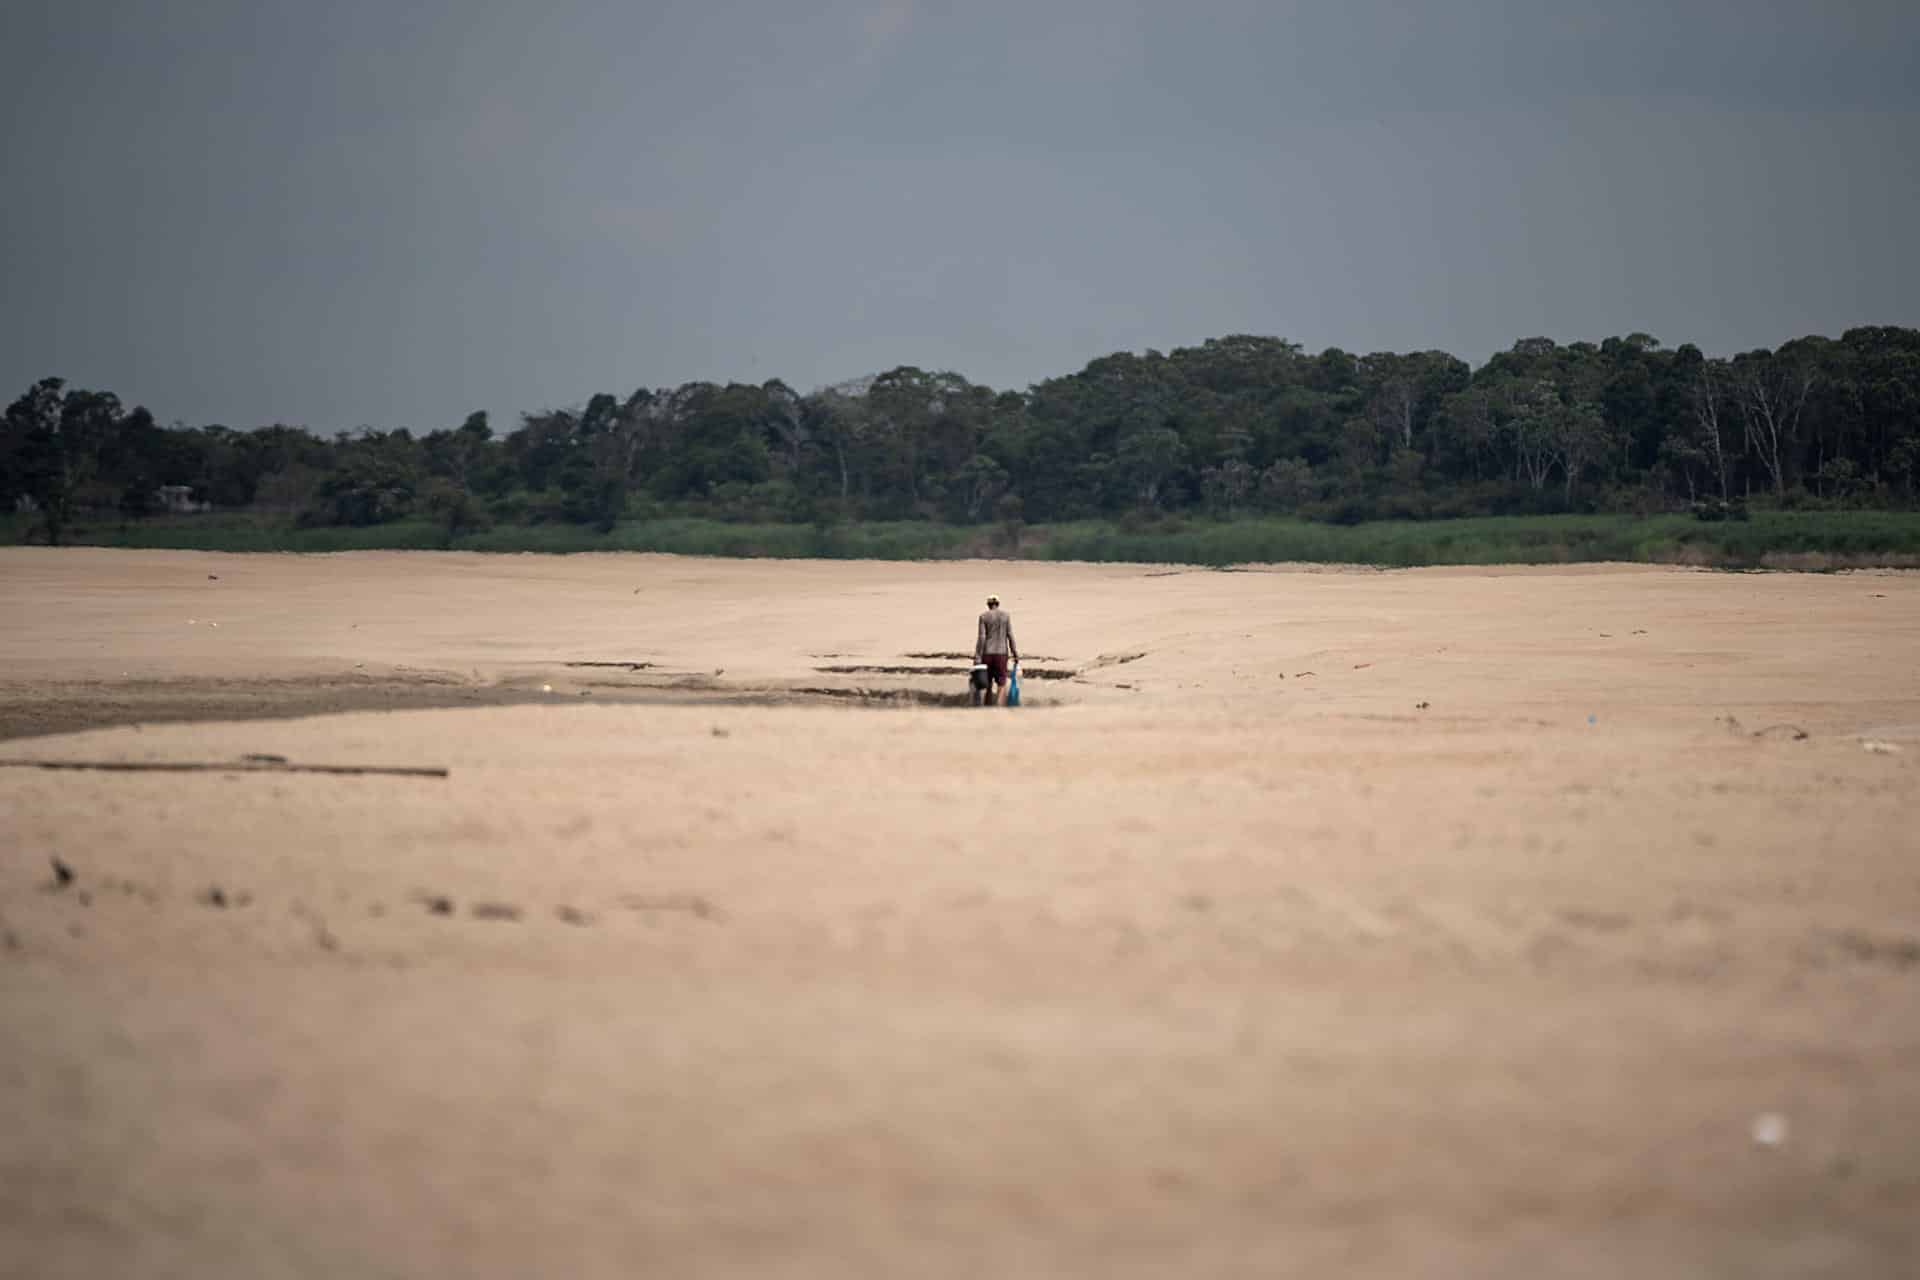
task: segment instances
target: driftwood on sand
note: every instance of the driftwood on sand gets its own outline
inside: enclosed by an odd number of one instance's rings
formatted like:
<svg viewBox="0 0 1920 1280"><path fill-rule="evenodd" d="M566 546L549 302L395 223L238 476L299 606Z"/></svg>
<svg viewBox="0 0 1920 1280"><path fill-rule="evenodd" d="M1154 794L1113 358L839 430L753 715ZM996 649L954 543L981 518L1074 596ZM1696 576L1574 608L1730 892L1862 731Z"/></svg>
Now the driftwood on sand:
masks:
<svg viewBox="0 0 1920 1280"><path fill-rule="evenodd" d="M275 757L250 757L234 762L124 761L98 761L43 759L0 759L0 767L126 772L310 773L340 775L373 775L436 778L448 778L449 769L438 766L398 766L299 764Z"/></svg>

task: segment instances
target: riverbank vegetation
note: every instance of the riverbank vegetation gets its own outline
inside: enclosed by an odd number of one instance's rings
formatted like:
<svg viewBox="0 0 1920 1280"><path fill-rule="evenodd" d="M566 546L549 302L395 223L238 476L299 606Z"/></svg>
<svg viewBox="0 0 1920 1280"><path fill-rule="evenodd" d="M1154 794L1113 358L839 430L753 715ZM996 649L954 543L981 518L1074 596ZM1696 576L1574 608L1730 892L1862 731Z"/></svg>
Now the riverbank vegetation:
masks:
<svg viewBox="0 0 1920 1280"><path fill-rule="evenodd" d="M727 554L911 557L988 554L1215 563L1295 559L1395 564L1608 558L1760 564L1769 556L1897 557L1914 553L1911 512L1920 507L1920 330L1864 327L1719 359L1639 333L1595 343L1524 339L1475 369L1447 353L1312 353L1281 339L1235 335L1168 352L1118 353L1016 392L910 367L801 395L781 381L591 393L573 407L525 413L503 434L479 411L454 427L380 427L327 436L296 426L161 425L150 411L49 377L18 396L0 424L0 536L19 541L313 550L403 546L515 550L651 549Z"/></svg>
<svg viewBox="0 0 1920 1280"><path fill-rule="evenodd" d="M1837 569L1871 566L1920 567L1920 512L1849 511L1761 512L1744 521L1703 522L1689 515L1574 515L1489 517L1335 525L1279 516L1095 519L1019 527L958 525L926 521L812 525L726 521L687 517L621 521L608 531L578 524L501 525L453 537L435 521L412 519L365 526L326 526L249 513L157 517L136 521L109 519L69 526L68 543L127 548L313 552L383 549L556 553L638 551L710 556L919 560L977 557L1160 563L1214 566L1293 562L1401 567L1455 564L1545 564L1602 561L1682 564L1723 568ZM0 519L0 542L23 542L30 516Z"/></svg>

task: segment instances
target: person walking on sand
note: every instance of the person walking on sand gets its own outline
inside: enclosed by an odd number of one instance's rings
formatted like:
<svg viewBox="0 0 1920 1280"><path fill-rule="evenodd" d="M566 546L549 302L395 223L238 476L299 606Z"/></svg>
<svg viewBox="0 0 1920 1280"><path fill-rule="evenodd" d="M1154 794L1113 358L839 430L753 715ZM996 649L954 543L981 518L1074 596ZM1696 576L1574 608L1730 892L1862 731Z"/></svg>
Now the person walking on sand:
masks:
<svg viewBox="0 0 1920 1280"><path fill-rule="evenodd" d="M987 610L979 616L974 662L987 664L990 685L984 697L984 706L996 705L1000 692L1007 684L1010 662L1018 663L1018 650L1010 615L1001 609L997 595L987 597Z"/></svg>

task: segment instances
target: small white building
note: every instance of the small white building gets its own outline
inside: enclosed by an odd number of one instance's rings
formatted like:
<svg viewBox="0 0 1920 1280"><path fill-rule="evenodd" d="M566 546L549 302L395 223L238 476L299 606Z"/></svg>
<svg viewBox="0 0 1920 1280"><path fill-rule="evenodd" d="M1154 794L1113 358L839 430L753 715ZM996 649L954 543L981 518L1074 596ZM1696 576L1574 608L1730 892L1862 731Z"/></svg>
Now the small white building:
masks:
<svg viewBox="0 0 1920 1280"><path fill-rule="evenodd" d="M192 490L190 485L164 485L157 487L155 493L156 501L164 511L174 514L187 514L205 511L211 509L211 503L194 501L191 496Z"/></svg>

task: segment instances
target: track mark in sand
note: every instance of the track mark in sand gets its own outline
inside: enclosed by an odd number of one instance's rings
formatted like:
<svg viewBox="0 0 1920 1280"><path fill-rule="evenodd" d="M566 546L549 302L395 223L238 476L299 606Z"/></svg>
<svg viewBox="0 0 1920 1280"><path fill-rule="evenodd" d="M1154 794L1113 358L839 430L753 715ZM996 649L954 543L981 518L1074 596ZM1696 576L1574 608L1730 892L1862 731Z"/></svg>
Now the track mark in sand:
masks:
<svg viewBox="0 0 1920 1280"><path fill-rule="evenodd" d="M632 671L655 669L657 664L647 661L597 661L569 661L561 664L567 668L622 669Z"/></svg>
<svg viewBox="0 0 1920 1280"><path fill-rule="evenodd" d="M1920 738L1920 723L1907 723L1880 725L1861 728L1854 735L1863 741L1877 741L1892 745L1894 740Z"/></svg>
<svg viewBox="0 0 1920 1280"><path fill-rule="evenodd" d="M1323 893L1315 896L1312 906L1316 914L1331 918L1339 932L1345 936L1369 942L1384 941L1402 932L1404 921L1396 921L1390 914L1376 911L1349 896Z"/></svg>
<svg viewBox="0 0 1920 1280"><path fill-rule="evenodd" d="M522 917L521 909L511 904L498 902L476 902L470 909L473 918L481 920L516 922Z"/></svg>
<svg viewBox="0 0 1920 1280"><path fill-rule="evenodd" d="M630 911L652 913L685 913L704 920L719 921L726 917L717 905L703 896L692 894L629 894L621 895L620 904Z"/></svg>
<svg viewBox="0 0 1920 1280"><path fill-rule="evenodd" d="M1133 662L1148 656L1148 651L1137 651L1133 652L1108 654L1099 655L1089 666L1087 670L1093 670L1111 666L1122 665Z"/></svg>
<svg viewBox="0 0 1920 1280"><path fill-rule="evenodd" d="M1877 937L1856 929L1825 932L1825 937L1831 946L1850 958L1864 964L1904 971L1920 968L1920 938L1897 938Z"/></svg>
<svg viewBox="0 0 1920 1280"><path fill-rule="evenodd" d="M339 940L330 930L324 917L316 911L307 907L302 901L296 900L290 906L290 913L293 917L306 923L309 928L311 939L316 946L325 951L334 952L339 951Z"/></svg>
<svg viewBox="0 0 1920 1280"><path fill-rule="evenodd" d="M1456 963L1472 962L1499 948L1490 945L1486 935L1490 927L1485 918L1477 915L1470 909L1446 903L1423 900L1417 903L1408 901L1396 902L1386 909L1385 916L1423 952L1445 956Z"/></svg>
<svg viewBox="0 0 1920 1280"><path fill-rule="evenodd" d="M1619 932L1632 926L1632 918L1626 914L1577 908L1559 910L1557 914L1558 919L1572 927L1595 932Z"/></svg>

